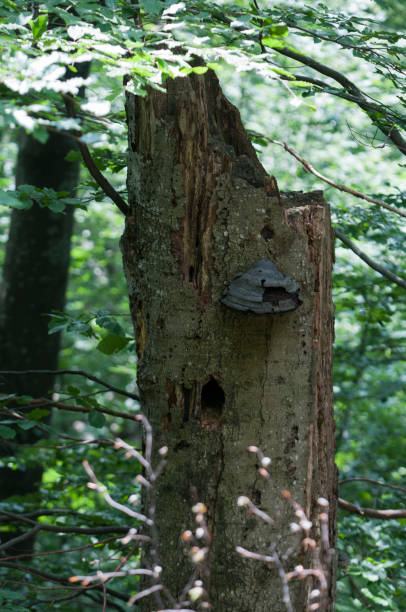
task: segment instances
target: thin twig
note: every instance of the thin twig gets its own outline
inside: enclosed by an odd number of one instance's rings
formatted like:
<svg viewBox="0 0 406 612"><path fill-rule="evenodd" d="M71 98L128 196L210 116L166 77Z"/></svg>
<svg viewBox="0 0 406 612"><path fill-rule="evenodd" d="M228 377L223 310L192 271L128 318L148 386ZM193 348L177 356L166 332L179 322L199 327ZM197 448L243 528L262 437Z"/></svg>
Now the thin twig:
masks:
<svg viewBox="0 0 406 612"><path fill-rule="evenodd" d="M45 398L36 398L27 404L27 406L48 406L52 406L58 408L62 410L75 412L86 413L94 412L95 411L100 413L125 419L134 420L136 415L125 413L120 411L114 410L99 406L95 406L90 408L82 406L78 406L67 404L49 399Z"/></svg>
<svg viewBox="0 0 406 612"><path fill-rule="evenodd" d="M339 481L338 484L341 485L351 482L368 482L379 486L386 487L392 489L401 491L406 492L406 487L404 487L393 485L380 481L368 478L358 477L360 478L350 478L342 480Z"/></svg>
<svg viewBox="0 0 406 612"><path fill-rule="evenodd" d="M24 565L3 561L0 557L0 567L8 567L16 571L21 571L44 579L45 580L58 584L63 585L66 589L85 592L90 589L100 590L102 585L95 584L87 586L71 586L67 579L39 570L29 565ZM108 589L108 593L126 602L129 597L124 594L112 589Z"/></svg>
<svg viewBox="0 0 406 612"><path fill-rule="evenodd" d="M152 594L156 593L162 590L163 589L163 585L159 584L151 586L151 587L139 592L130 598L128 602L127 603L128 606L131 606L137 601Z"/></svg>
<svg viewBox="0 0 406 612"><path fill-rule="evenodd" d="M95 474L88 461L84 460L82 463L86 472L90 478L91 482L94 486L88 488L93 488L97 490L101 493L108 504L112 507L116 509L130 517L150 525L150 519L143 514L135 511L131 509L126 506L115 501L110 495L104 486L100 484Z"/></svg>
<svg viewBox="0 0 406 612"><path fill-rule="evenodd" d="M1 561L10 561L25 558L33 558L63 554L87 549L89 548L98 547L103 544L114 541L122 537L120 536L113 536L115 537L106 538L102 540L88 544L68 549L62 549L43 552L30 553L26 553L4 557L1 557Z"/></svg>
<svg viewBox="0 0 406 612"><path fill-rule="evenodd" d="M300 162L306 171L309 172L324 182L340 191L347 193L353 196L377 205L405 218L406 218L406 213L403 211L386 203L380 199L374 198L363 193L335 182L322 174L313 167L309 162L299 155L295 149L286 143L261 135L261 137L266 139L267 141L282 147Z"/></svg>
<svg viewBox="0 0 406 612"><path fill-rule="evenodd" d="M340 240L348 247L362 260L370 267L392 282L406 290L406 281L400 277L394 274L373 260L367 255L363 252L346 236L341 231L334 227L334 232L336 236Z"/></svg>
<svg viewBox="0 0 406 612"><path fill-rule="evenodd" d="M127 533L130 528L129 526L116 526L112 525L95 527L92 528L61 525L51 525L43 523L38 523L35 521L24 516L18 516L13 513L2 510L2 514L9 517L11 520L15 520L32 525L37 526L40 531L48 531L58 533L76 533L94 535L108 533Z"/></svg>
<svg viewBox="0 0 406 612"><path fill-rule="evenodd" d="M331 94L348 99L353 102L366 112L374 124L388 137L401 153L406 154L406 143L399 130L396 126L395 121L391 119L391 124L388 126L388 118L379 119L377 116L378 112L383 108L383 105L369 102L369 96L363 92L360 88L343 74L317 61L310 57L295 51L286 47L276 47L271 50L272 53L277 53L290 58L334 80L342 86L343 90L332 91L331 87L324 83L320 85ZM219 11L212 15L219 21L224 24L231 25L231 20L225 16L223 12ZM246 25L234 28L238 31L246 30ZM260 34L259 44L263 53L262 38ZM286 78L292 81L292 77L288 77L279 76L280 79ZM273 63L266 56L267 63ZM311 80L304 76L303 80ZM267 54L270 52L266 49Z"/></svg>
<svg viewBox="0 0 406 612"><path fill-rule="evenodd" d="M4 551L8 548L14 547L15 545L20 543L36 535L40 529L40 525L36 525L34 528L14 538L4 542L4 543L0 545L0 551Z"/></svg>
<svg viewBox="0 0 406 612"><path fill-rule="evenodd" d="M88 373L82 370L70 370L66 369L60 370L36 370L31 369L27 370L0 370L0 374L9 375L45 375L49 374L58 375L76 375L84 377L103 386L108 389L123 396L139 401L140 399L138 394L131 393L107 383L99 378Z"/></svg>

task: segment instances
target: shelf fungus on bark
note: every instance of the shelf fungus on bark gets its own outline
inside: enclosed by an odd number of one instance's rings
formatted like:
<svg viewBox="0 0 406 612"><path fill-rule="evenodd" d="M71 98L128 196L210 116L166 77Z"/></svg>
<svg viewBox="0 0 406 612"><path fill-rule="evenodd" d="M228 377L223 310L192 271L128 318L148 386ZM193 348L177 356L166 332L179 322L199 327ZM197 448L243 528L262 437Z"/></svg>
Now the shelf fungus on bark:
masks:
<svg viewBox="0 0 406 612"><path fill-rule="evenodd" d="M298 286L294 280L280 272L271 261L264 259L257 261L248 271L237 274L225 290L221 299L223 304L236 310L261 314L278 314L295 310L302 302Z"/></svg>

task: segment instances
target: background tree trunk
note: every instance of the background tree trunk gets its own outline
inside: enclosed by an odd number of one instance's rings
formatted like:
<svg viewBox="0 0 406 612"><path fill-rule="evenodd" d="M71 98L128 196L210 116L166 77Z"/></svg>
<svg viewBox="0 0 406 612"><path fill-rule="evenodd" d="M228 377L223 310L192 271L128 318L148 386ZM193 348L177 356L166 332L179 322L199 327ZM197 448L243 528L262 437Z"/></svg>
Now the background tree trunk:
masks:
<svg viewBox="0 0 406 612"><path fill-rule="evenodd" d="M70 243L73 225L73 207L67 207L65 214L57 213L34 204L31 209L24 211L14 210L12 214L3 272L0 306L0 370L43 369L53 369L57 368L60 334L49 335L47 313L64 308L70 256ZM19 135L19 145L16 169L16 185L29 184L42 188L47 187L60 191L74 192L79 178L79 163L65 161L66 154L76 146L73 138L60 134L51 134L44 145L22 131ZM42 465L16 471L4 467L0 469L0 500L13 495L36 491L42 474ZM54 375L30 376L1 376L1 391L39 397L49 395L54 384ZM24 442L36 440L35 429L28 432L18 431L17 441ZM13 454L13 450L5 441L1 441L1 455Z"/></svg>
<svg viewBox="0 0 406 612"><path fill-rule="evenodd" d="M64 309L70 261L70 249L74 218L74 207L67 206L64 213L55 213L34 203L31 209L12 212L0 290L0 370L57 369L61 333L48 334L48 312ZM21 129L18 134L18 153L16 163L16 186L27 184L40 188L49 188L74 194L79 179L80 163L67 161L65 156L78 145L70 135L50 132L46 143L41 143ZM16 471L7 467L0 468L0 500L13 495L22 495L37 491L41 480L43 468L40 464ZM55 377L50 374L38 376L0 376L0 389L2 393L12 393L37 397L47 396L53 389ZM34 442L44 434L35 428L27 431L17 429L17 437L13 442ZM0 439L0 457L14 454L13 446ZM90 62L79 64L76 74L85 78L89 74ZM26 540L23 545L26 550L33 544ZM65 75L68 80L73 74L69 70ZM85 88L81 88L79 95L83 97Z"/></svg>
<svg viewBox="0 0 406 612"><path fill-rule="evenodd" d="M279 195L275 180L265 173L243 128L237 109L224 98L215 75L210 73L167 82L167 93L152 91L145 99L128 95L129 151L128 191L132 209L121 244L139 355L138 379L144 411L153 424L156 449L166 444L169 448L167 468L159 480L157 492L157 521L165 582L176 596L181 592L192 570L178 541L182 530L193 528L191 486L197 487L199 499L208 506L208 519L213 538L209 567L210 600L215 611L262 612L285 610L277 569L242 559L234 551L236 544L265 554L274 540L282 554L293 542L288 528L294 517L289 505L281 499L280 491L287 488L312 519L316 518L316 499L322 495L330 501L330 538L334 542L336 484L332 403L331 352L333 336L333 311L331 299L332 237L328 208L321 193ZM295 311L280 315L258 315L231 310L219 302L226 286L235 276L262 259L268 259L298 283L303 302ZM276 519L270 528L236 506L238 495L247 495ZM256 475L254 458L246 449L254 443L272 459L269 483ZM308 586L303 582L291 583L294 610L305 610ZM297 555L287 562L293 569Z"/></svg>

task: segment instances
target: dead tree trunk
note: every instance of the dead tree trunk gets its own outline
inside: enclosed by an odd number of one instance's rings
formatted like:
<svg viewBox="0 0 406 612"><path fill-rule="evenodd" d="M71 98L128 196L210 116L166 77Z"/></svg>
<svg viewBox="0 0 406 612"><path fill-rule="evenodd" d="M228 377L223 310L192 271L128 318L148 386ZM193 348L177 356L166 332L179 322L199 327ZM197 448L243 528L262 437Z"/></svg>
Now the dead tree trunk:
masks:
<svg viewBox="0 0 406 612"><path fill-rule="evenodd" d="M262 167L242 125L238 110L223 96L216 75L210 73L167 82L167 93L152 91L146 98L128 97L129 149L128 189L132 209L121 244L139 355L138 379L144 411L153 424L156 447L169 446L168 465L159 482L157 493L157 522L165 582L175 595L182 591L191 569L178 540L183 530L193 528L190 488L196 486L200 500L208 505L208 519L213 538L209 567L210 599L215 611L262 612L285 610L277 569L240 558L234 551L236 544L265 554L274 540L282 554L292 542L288 527L293 519L291 508L281 498L281 490L288 489L314 520L319 495L330 500L330 536L334 537L335 504L334 429L332 410L332 370L333 310L331 298L332 238L329 210L320 192L279 195L276 182ZM292 277L301 291L294 310L281 314L257 314L235 310L220 303L224 290L236 274L248 270L259 260L270 260L283 274ZM239 495L247 495L276 519L271 527L246 514L235 504ZM255 461L246 448L255 443L271 458L271 481L266 483L255 472ZM292 583L291 594L294 610L305 610L309 585L302 582ZM286 295L264 289L263 300L280 307ZM299 551L286 565L297 563Z"/></svg>

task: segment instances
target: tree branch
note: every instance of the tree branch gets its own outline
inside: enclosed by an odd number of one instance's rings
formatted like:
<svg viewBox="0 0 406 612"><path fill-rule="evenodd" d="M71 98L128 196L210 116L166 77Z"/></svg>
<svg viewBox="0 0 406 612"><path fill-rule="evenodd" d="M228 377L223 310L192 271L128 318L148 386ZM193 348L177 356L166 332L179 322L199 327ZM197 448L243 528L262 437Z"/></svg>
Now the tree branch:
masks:
<svg viewBox="0 0 406 612"><path fill-rule="evenodd" d="M274 50L281 54L307 66L326 76L331 78L342 85L346 90L361 99L365 97L362 92L353 82L338 71L327 66L305 55L289 49L285 47L282 48L275 48Z"/></svg>
<svg viewBox="0 0 406 612"><path fill-rule="evenodd" d="M392 212L406 218L406 213L399 209L391 206L380 200L366 195L340 184L336 183L313 168L313 166L303 158L291 147L286 143L278 141L262 135L257 135L266 140L283 148L299 161L303 165L304 169L331 186L341 191L375 204ZM370 267L385 277L392 282L405 289L406 289L406 281L388 270L373 260L363 252L349 239L339 229L335 228L334 230L336 237L349 247L354 253Z"/></svg>
<svg viewBox="0 0 406 612"><path fill-rule="evenodd" d="M359 45L353 45L346 42L342 42L338 39L332 39L322 35L321 32L312 30L298 25L298 24L292 22L286 21L286 24L289 28L298 30L309 34L310 36L319 38L321 40L334 43L339 45L345 48L355 49L359 50Z"/></svg>
<svg viewBox="0 0 406 612"><path fill-rule="evenodd" d="M373 260L367 255L363 252L347 237L339 230L336 228L334 228L334 232L337 238L340 240L348 247L362 260L370 267L392 282L406 290L406 281L400 277L394 274Z"/></svg>
<svg viewBox="0 0 406 612"><path fill-rule="evenodd" d="M86 586L72 586L68 579L62 578L56 575L51 574L47 572L41 571L29 565L25 565L4 561L0 559L0 567L8 567L15 570L30 574L51 582L62 585L67 589L74 591L82 591L85 595L87 590L102 590L105 585L97 584ZM127 602L128 598L128 595L121 593L115 589L107 588L107 593L123 601Z"/></svg>
<svg viewBox="0 0 406 612"><path fill-rule="evenodd" d="M34 558L40 557L57 555L84 550L100 546L102 544L115 541L123 536L116 535L112 537L107 538L81 546L74 547L74 548L54 550L43 552L26 553L5 557L1 557L1 561L14 561L18 559L27 558ZM9 545L10 540L6 545Z"/></svg>
<svg viewBox="0 0 406 612"><path fill-rule="evenodd" d="M5 511L1 511L2 515L8 516L10 520L30 524L42 531L61 533L72 533L94 535L112 533L128 533L132 526L113 526L85 527L81 527L61 525L51 525L43 523L38 523L35 521L24 516Z"/></svg>
<svg viewBox="0 0 406 612"><path fill-rule="evenodd" d="M341 85L347 92L353 96L352 100L363 110L369 115L373 122L392 142L402 154L406 154L406 142L399 131L394 124L388 126L384 121L380 120L373 116L380 110L379 106L370 103L365 95L353 82L340 72L329 67L303 54L294 51L285 47L272 49L276 52L311 68L319 73L331 78Z"/></svg>
<svg viewBox="0 0 406 612"><path fill-rule="evenodd" d="M399 509L377 510L370 508L364 508L351 503L341 498L338 498L338 506L343 509L348 511L359 515L365 517L375 518L387 520L395 519L406 518L406 509Z"/></svg>
<svg viewBox="0 0 406 612"><path fill-rule="evenodd" d="M377 113L382 112L382 106L368 101L368 96L361 91L353 82L338 71L331 68L305 55L284 47L280 48L274 47L272 51L290 58L334 80L344 88L345 92L336 92L328 91L334 95L346 98L357 104L360 108L366 112L372 121L392 142L397 147L401 153L406 155L406 142L397 128L394 121L390 119L390 125L378 118ZM300 80L304 80L320 86L324 89L331 89L327 84L308 77L304 77ZM225 17L223 13L217 12L213 16L222 23L230 25L231 20ZM262 43L262 31L259 32L259 43L262 53L269 53ZM236 31L242 31L245 26L235 27ZM259 11L257 2L254 1L255 6ZM287 78L282 76L281 79Z"/></svg>
<svg viewBox="0 0 406 612"><path fill-rule="evenodd" d="M4 551L8 548L11 548L20 543L30 538L34 538L36 534L40 531L40 525L38 524L30 530L12 539L7 540L0 545L0 551Z"/></svg>
<svg viewBox="0 0 406 612"><path fill-rule="evenodd" d="M76 375L84 377L103 386L108 389L120 395L139 401L140 399L138 394L131 393L102 381L101 379L82 370L33 370L0 370L0 375L45 375L49 374L60 375Z"/></svg>
<svg viewBox="0 0 406 612"><path fill-rule="evenodd" d="M102 414L106 414L120 418L132 420L136 420L135 417L137 415L130 414L115 410L108 409L103 407L97 407L87 408L89 407L71 405L56 401L44 398L37 398L39 399L34 399L26 405L29 406L50 406L58 408L62 410L76 412L85 413L89 413L94 411L98 412Z"/></svg>
<svg viewBox="0 0 406 612"><path fill-rule="evenodd" d="M380 481L368 478L361 477L359 478L350 478L339 481L338 484L341 485L351 482L357 482L359 481L364 482L368 482L379 486L386 487L392 489L401 491L406 492L406 487L404 487L393 485Z"/></svg>
<svg viewBox="0 0 406 612"><path fill-rule="evenodd" d="M114 203L122 213L126 216L130 213L130 208L124 200L100 171L97 167L86 144L80 139L81 134L80 131L77 135L77 144L83 160L89 172L104 192ZM64 94L63 96L68 116L72 118L76 117L74 105L74 100L71 95Z"/></svg>
<svg viewBox="0 0 406 612"><path fill-rule="evenodd" d="M309 162L299 155L295 149L284 142L279 141L262 135L257 135L266 140L283 148L300 162L305 170L336 189L356 197L377 205L405 218L406 218L406 213L398 208L389 205L379 199L371 197L360 192L333 181L316 170Z"/></svg>

